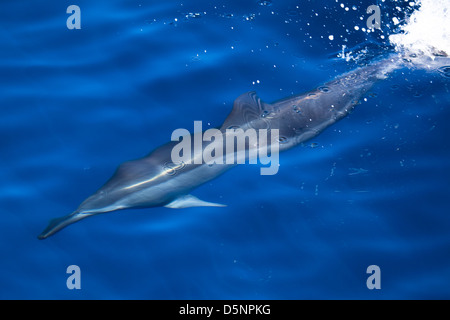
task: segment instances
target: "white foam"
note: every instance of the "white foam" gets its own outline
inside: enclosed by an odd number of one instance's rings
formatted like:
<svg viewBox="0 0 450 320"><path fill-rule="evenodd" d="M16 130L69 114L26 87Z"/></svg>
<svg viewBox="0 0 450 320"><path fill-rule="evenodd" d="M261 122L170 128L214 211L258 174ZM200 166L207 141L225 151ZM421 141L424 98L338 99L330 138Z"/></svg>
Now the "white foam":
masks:
<svg viewBox="0 0 450 320"><path fill-rule="evenodd" d="M416 10L406 19L404 24L400 25L401 33L390 35L389 38L390 43L394 45L397 51L403 54L425 55L434 60L435 54L450 56L450 0L416 0L415 4L421 6Z"/></svg>

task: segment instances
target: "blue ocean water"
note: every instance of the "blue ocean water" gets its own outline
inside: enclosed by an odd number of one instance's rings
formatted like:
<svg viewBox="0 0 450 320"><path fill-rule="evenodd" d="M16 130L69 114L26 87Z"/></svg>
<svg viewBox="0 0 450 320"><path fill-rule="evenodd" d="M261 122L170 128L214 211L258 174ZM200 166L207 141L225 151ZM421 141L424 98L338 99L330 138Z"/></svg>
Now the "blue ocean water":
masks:
<svg viewBox="0 0 450 320"><path fill-rule="evenodd" d="M386 80L378 84L353 113L309 142L281 154L279 174L261 177L258 166L240 165L192 192L203 200L227 204L226 208L193 208L178 210L159 208L117 211L83 220L42 241L36 239L50 219L70 213L109 178L121 162L145 156L148 152L170 140L171 132L179 127L193 130L194 120L200 120L212 127L219 126L230 112L234 99L244 92L255 90L263 100L269 102L307 91L358 65L336 57L343 47L384 47L378 31L370 35L354 28L365 26L366 9L373 1L350 1L347 11L334 1L267 0L263 1L84 1L3 1L0 5L0 103L1 107L0 128L0 299L450 299L450 178L449 73L405 68L396 71ZM73 3L81 8L81 30L68 30L66 8ZM66 285L68 265L79 265L81 272L81 290L69 290ZM375 264L381 269L381 289L368 290L366 268ZM395 5L382 4L383 13L395 10Z"/></svg>

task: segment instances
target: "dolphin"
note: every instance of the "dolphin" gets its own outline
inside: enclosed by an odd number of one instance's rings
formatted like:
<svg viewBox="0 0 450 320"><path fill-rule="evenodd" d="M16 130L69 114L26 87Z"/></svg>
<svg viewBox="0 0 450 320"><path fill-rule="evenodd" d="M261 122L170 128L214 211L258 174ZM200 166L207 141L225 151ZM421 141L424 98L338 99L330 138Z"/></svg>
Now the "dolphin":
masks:
<svg viewBox="0 0 450 320"><path fill-rule="evenodd" d="M289 149L316 136L328 127L349 114L373 85L401 65L401 59L389 57L346 73L308 92L279 100L269 104L262 101L255 92L244 93L236 99L232 110L220 128L221 134L226 135L229 128L254 129L267 129L272 132L277 131L277 139L280 151ZM201 200L190 194L192 190L204 183L217 177L235 165L233 164L220 164L196 163L192 161L177 163L172 162L171 152L178 142L172 141L153 151L146 157L121 164L111 178L97 191L89 197L71 214L51 220L46 228L37 238L44 239L73 223L94 215L129 208L144 208L164 206L170 208L181 208L205 206L220 207L224 205ZM191 153L192 160L210 144L202 141L202 148ZM194 141L200 133L195 133L191 137ZM248 143L244 148L251 149Z"/></svg>

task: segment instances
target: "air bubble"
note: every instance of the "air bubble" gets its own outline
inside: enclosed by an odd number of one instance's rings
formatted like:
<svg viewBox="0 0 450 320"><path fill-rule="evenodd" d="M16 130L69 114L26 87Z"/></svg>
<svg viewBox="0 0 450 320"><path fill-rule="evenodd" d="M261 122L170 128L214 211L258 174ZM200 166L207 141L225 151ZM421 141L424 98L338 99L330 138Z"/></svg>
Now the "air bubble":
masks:
<svg viewBox="0 0 450 320"><path fill-rule="evenodd" d="M272 1L270 0L259 0L258 3L259 5L264 6L270 6L272 5Z"/></svg>
<svg viewBox="0 0 450 320"><path fill-rule="evenodd" d="M450 66L444 66L439 68L438 67L438 72L443 76L449 78L450 78Z"/></svg>
<svg viewBox="0 0 450 320"><path fill-rule="evenodd" d="M256 15L252 13L253 14L245 15L243 17L244 21L250 21L255 19Z"/></svg>
<svg viewBox="0 0 450 320"><path fill-rule="evenodd" d="M357 75L354 73L349 74L345 79L348 80L353 80L357 78Z"/></svg>
<svg viewBox="0 0 450 320"><path fill-rule="evenodd" d="M196 13L188 12L190 13L186 13L185 16L186 19L195 18L199 18L203 15L200 13Z"/></svg>
<svg viewBox="0 0 450 320"><path fill-rule="evenodd" d="M234 17L234 14L232 13L228 13L226 14L222 14L221 17L230 19Z"/></svg>
<svg viewBox="0 0 450 320"><path fill-rule="evenodd" d="M293 107L294 112L295 112L299 114L303 113L302 112L301 107L300 107L296 105L291 106Z"/></svg>

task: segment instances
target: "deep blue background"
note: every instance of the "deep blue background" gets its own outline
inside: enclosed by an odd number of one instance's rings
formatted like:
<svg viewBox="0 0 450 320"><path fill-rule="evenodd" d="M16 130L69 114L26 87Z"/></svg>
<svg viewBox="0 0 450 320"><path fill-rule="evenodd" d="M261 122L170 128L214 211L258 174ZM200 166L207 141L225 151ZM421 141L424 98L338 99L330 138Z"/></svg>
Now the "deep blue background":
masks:
<svg viewBox="0 0 450 320"><path fill-rule="evenodd" d="M268 103L312 88L357 65L335 57L345 44L348 48L379 39L380 32L367 35L353 26L364 27L368 1L347 2L348 12L334 1L275 1L262 5L256 1L82 1L58 1L2 1L0 8L0 299L309 299L450 298L450 204L449 79L434 71L401 69L373 89L373 94L349 116L310 142L282 154L280 172L274 176L260 176L258 166L241 165L193 192L201 199L228 204L227 208L154 209L130 210L96 216L71 226L45 241L36 240L51 218L70 213L109 178L120 163L143 156L156 147L168 141L174 128L193 129L194 119L215 126L222 124L237 96L253 89ZM81 267L82 290L67 290L65 269L73 263ZM82 30L66 29L66 8L73 3L81 6ZM381 290L366 289L366 268L373 263L381 267ZM383 13L394 12L385 5ZM383 25L386 36L390 26Z"/></svg>

